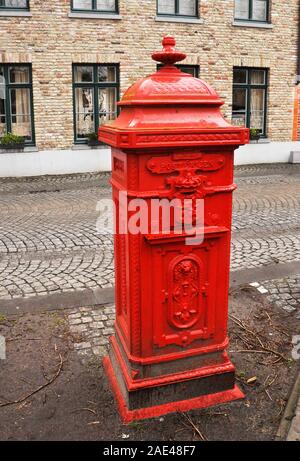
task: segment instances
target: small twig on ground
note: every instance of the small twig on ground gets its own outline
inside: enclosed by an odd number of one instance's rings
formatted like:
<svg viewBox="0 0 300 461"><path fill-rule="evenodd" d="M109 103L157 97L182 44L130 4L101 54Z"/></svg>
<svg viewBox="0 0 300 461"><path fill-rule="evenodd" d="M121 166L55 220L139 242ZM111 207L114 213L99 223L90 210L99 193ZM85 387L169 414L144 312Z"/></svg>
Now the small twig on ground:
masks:
<svg viewBox="0 0 300 461"><path fill-rule="evenodd" d="M25 401L29 398L34 395L51 384L57 379L60 374L62 370L63 364L64 363L61 354L59 354L60 362L57 371L54 376L43 385L40 386L32 392L24 397L21 398L17 400L8 402L6 403L0 403L0 409L1 407L5 407L7 406L21 403Z"/></svg>
<svg viewBox="0 0 300 461"><path fill-rule="evenodd" d="M8 342L15 341L42 341L42 338L8 338L6 341Z"/></svg>
<svg viewBox="0 0 300 461"><path fill-rule="evenodd" d="M91 409L86 407L86 408L75 409L72 413L82 411L88 411L96 415L97 413L97 412Z"/></svg>
<svg viewBox="0 0 300 461"><path fill-rule="evenodd" d="M197 426L195 425L190 416L184 413L181 414L187 419L188 423L192 426L194 430L198 435L202 441L207 441L207 439L201 432Z"/></svg>
<svg viewBox="0 0 300 461"><path fill-rule="evenodd" d="M229 351L232 353L251 353L264 354L268 354L270 353L264 350L244 349L246 350Z"/></svg>
<svg viewBox="0 0 300 461"><path fill-rule="evenodd" d="M273 401L273 400L267 389L264 389L265 392L270 400Z"/></svg>

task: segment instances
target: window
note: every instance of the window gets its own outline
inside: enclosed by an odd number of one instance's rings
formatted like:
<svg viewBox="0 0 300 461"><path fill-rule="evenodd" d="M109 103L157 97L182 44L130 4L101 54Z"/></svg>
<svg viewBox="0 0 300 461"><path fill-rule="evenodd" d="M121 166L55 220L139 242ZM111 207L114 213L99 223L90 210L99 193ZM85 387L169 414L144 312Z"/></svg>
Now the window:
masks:
<svg viewBox="0 0 300 461"><path fill-rule="evenodd" d="M157 14L160 15L174 16L193 17L198 17L198 0L157 0Z"/></svg>
<svg viewBox="0 0 300 461"><path fill-rule="evenodd" d="M73 11L90 12L113 13L117 13L118 11L118 1L116 0L72 0L71 3L71 8Z"/></svg>
<svg viewBox="0 0 300 461"><path fill-rule="evenodd" d="M238 68L234 68L233 75L233 95L232 120L235 125L258 129L262 136L266 136L267 89L268 87L268 71L264 69L244 68L240 67Z"/></svg>
<svg viewBox="0 0 300 461"><path fill-rule="evenodd" d="M195 65L178 65L175 67L178 67L182 72L190 74L194 77L197 78L199 78L199 66Z"/></svg>
<svg viewBox="0 0 300 461"><path fill-rule="evenodd" d="M33 144L34 140L33 107L31 65L14 64L0 65L0 137L9 132L24 137L26 143Z"/></svg>
<svg viewBox="0 0 300 461"><path fill-rule="evenodd" d="M182 72L190 74L194 77L197 78L199 78L200 70L198 65L184 65L177 64L176 67L182 71ZM161 69L163 66L162 64L158 64L157 66L157 70Z"/></svg>
<svg viewBox="0 0 300 461"><path fill-rule="evenodd" d="M23 9L29 10L29 0L0 0L0 10L2 9L25 10Z"/></svg>
<svg viewBox="0 0 300 461"><path fill-rule="evenodd" d="M235 0L235 19L240 20L264 22L269 22L269 0Z"/></svg>
<svg viewBox="0 0 300 461"><path fill-rule="evenodd" d="M100 125L117 117L117 102L119 98L119 69L117 65L108 64L110 65L73 65L73 83L74 105L75 142L86 142L89 133L97 132Z"/></svg>

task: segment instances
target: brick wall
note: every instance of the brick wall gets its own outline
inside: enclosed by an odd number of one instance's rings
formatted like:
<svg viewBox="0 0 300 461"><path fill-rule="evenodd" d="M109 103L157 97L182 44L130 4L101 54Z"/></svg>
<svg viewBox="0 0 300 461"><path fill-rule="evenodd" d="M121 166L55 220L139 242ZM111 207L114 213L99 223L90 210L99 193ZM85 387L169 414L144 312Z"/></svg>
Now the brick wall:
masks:
<svg viewBox="0 0 300 461"><path fill-rule="evenodd" d="M151 52L160 48L160 40L164 34L174 34L177 40L177 47L189 55L185 63L201 65L201 77L213 85L225 102L224 110L226 117L230 118L232 97L232 67L236 65L270 67L270 82L268 108L268 136L275 141L288 141L292 140L294 86L297 52L298 0L272 0L272 29L233 26L234 0L199 0L199 9L203 24L156 22L156 0L119 0L121 20L95 19L76 19L68 17L70 10L70 0L55 0L48 2L41 0L30 0L32 17L0 17L0 62L32 62L36 141L39 149L71 148L73 140L72 63L120 63L121 93L137 79L154 71L156 65L150 58Z"/></svg>

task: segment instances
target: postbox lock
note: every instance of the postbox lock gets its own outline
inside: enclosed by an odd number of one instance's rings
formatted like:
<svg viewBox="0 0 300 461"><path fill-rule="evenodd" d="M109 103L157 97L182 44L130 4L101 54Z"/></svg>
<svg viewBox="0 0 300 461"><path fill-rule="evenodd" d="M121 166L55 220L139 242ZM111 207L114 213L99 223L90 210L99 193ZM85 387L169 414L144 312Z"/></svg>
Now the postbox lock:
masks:
<svg viewBox="0 0 300 461"><path fill-rule="evenodd" d="M168 299L169 295L167 291L163 289L162 291L163 295L163 302L166 302Z"/></svg>

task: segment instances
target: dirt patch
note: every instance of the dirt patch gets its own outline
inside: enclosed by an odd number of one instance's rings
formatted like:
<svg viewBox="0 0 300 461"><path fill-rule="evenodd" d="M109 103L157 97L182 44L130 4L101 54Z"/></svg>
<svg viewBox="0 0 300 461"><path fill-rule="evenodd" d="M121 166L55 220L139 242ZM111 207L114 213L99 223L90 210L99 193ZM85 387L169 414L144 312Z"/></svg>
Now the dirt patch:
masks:
<svg viewBox="0 0 300 461"><path fill-rule="evenodd" d="M186 414L175 414L152 420L140 422L125 426L120 423L115 403L103 372L100 359L92 358L83 364L73 349L73 342L79 339L71 337L65 317L66 312L21 315L7 318L0 317L0 334L6 337L7 345L7 360L0 360L0 440L123 440L152 440L268 440L274 439L289 393L294 382L299 364L291 359L291 338L300 332L300 321L297 325L294 319L268 303L255 289L244 287L232 292L230 298L230 355L236 365L238 382L246 396L245 400L236 402L210 409L193 411ZM244 352L250 348L253 352Z"/></svg>

